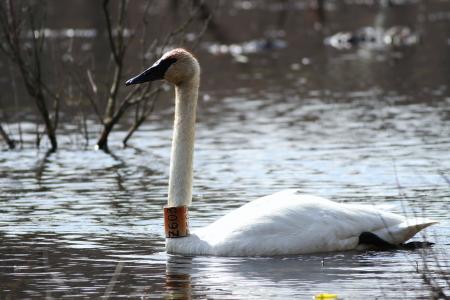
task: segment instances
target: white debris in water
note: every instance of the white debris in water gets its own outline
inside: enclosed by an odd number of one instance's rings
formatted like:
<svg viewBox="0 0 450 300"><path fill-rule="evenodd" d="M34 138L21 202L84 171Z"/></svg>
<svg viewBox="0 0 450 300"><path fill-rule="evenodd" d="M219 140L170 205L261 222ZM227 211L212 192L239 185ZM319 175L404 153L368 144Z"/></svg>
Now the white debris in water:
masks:
<svg viewBox="0 0 450 300"><path fill-rule="evenodd" d="M309 65L311 63L311 59L307 58L309 57L303 57L301 61L303 65Z"/></svg>
<svg viewBox="0 0 450 300"><path fill-rule="evenodd" d="M284 48L288 45L285 41L280 39L267 38L263 39L252 40L238 44L237 43L229 44L222 44L214 43L206 45L208 52L214 55L224 54L239 55L247 54L256 53L262 52L267 50L280 49Z"/></svg>
<svg viewBox="0 0 450 300"><path fill-rule="evenodd" d="M48 38L93 38L97 37L97 29L76 29L72 28L58 29L54 29L44 28L39 30L31 31L25 36L28 38L34 37L37 38L43 37Z"/></svg>
<svg viewBox="0 0 450 300"><path fill-rule="evenodd" d="M394 26L387 29L371 27L365 27L353 32L339 32L325 39L325 44L326 44L338 49L349 49L353 47L357 47L371 49L382 49L393 46L397 47L406 46L410 46L418 44L420 40L419 35L411 30L410 28L403 26Z"/></svg>
<svg viewBox="0 0 450 300"><path fill-rule="evenodd" d="M291 70L296 71L300 70L300 64L296 63L294 63L290 65L291 69Z"/></svg>

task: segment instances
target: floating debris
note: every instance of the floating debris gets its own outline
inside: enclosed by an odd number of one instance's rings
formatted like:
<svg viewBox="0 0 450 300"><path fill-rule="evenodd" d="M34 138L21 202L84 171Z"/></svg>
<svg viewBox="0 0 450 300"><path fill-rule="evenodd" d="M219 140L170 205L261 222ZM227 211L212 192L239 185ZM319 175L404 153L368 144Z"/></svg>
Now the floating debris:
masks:
<svg viewBox="0 0 450 300"><path fill-rule="evenodd" d="M27 33L27 38L35 37L37 38L41 37L50 38L93 38L97 37L97 29L76 29L72 28L56 29L43 28L43 29L31 31Z"/></svg>
<svg viewBox="0 0 450 300"><path fill-rule="evenodd" d="M339 299L337 294L326 293L323 293L315 295L313 299L316 300L337 300Z"/></svg>
<svg viewBox="0 0 450 300"><path fill-rule="evenodd" d="M411 4L415 4L418 0L346 0L343 2L347 5L364 5L369 6L380 5L384 7L391 6L398 6Z"/></svg>
<svg viewBox="0 0 450 300"><path fill-rule="evenodd" d="M28 31L25 35L26 38L33 38L31 37L39 38L43 37L51 39L72 38L77 38L92 39L97 37L98 33L97 29L85 29L69 28L55 29L43 28L41 29L32 31ZM125 28L121 34L125 37L131 37L134 33L132 30ZM112 35L116 36L120 33L116 30L113 30Z"/></svg>
<svg viewBox="0 0 450 300"><path fill-rule="evenodd" d="M392 47L411 46L419 43L420 39L418 34L413 32L410 28L403 26L393 26L393 27L386 29L371 27L365 27L353 32L339 32L325 39L325 44L326 44L338 49L349 49L353 47L361 47L377 49L382 49L388 47Z"/></svg>
<svg viewBox="0 0 450 300"><path fill-rule="evenodd" d="M220 54L227 54L238 55L256 53L274 49L279 49L284 48L288 45L284 40L278 39L258 39L245 42L238 44L228 44L230 45L216 43L208 45L208 50L210 53L215 55Z"/></svg>
<svg viewBox="0 0 450 300"><path fill-rule="evenodd" d="M238 44L223 44L213 43L206 46L209 53L216 55L221 55L228 54L234 57L237 62L248 62L248 58L244 55L250 54L259 53L272 50L285 48L287 44L285 40L274 38L266 38L264 39L258 39L245 42Z"/></svg>

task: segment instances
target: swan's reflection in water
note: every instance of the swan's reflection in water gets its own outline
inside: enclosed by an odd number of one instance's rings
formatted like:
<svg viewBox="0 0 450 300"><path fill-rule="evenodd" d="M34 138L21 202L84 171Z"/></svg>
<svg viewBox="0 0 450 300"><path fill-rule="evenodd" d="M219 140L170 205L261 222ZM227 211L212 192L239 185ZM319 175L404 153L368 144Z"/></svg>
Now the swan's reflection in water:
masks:
<svg viewBox="0 0 450 300"><path fill-rule="evenodd" d="M166 274L166 293L167 293L165 298L170 299L191 299L192 289L191 281L191 277L189 274L185 273L169 272L169 270Z"/></svg>
<svg viewBox="0 0 450 300"><path fill-rule="evenodd" d="M166 278L165 282L166 292L166 299L191 299L192 291L192 278L190 273L192 272L192 265L193 257L189 257L177 256L168 255L167 259L166 268Z"/></svg>
<svg viewBox="0 0 450 300"><path fill-rule="evenodd" d="M165 288L167 299L188 299L211 295L215 295L220 298L257 298L263 295L268 298L298 297L303 298L309 298L319 293L328 292L333 292L344 298L360 298L371 297L370 291L367 287L368 281L373 288L381 288L389 282L401 283L406 276L411 277L411 267L399 266L396 262L399 257L407 254L401 251L379 253L371 252L353 252L283 257L253 258L192 257L186 257L175 255L167 255ZM387 294L393 299L400 296L405 288L409 290L411 294L416 293L418 288L414 288L414 281L409 278L408 287L400 283L398 289L391 287ZM391 280L386 280L385 276L389 276ZM392 275L395 269L396 275Z"/></svg>

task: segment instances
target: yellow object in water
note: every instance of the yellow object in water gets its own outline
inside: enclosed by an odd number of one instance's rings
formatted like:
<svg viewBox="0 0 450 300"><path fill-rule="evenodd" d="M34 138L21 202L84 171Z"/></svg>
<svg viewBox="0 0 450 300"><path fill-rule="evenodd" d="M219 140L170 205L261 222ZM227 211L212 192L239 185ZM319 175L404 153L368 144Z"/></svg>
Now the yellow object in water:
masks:
<svg viewBox="0 0 450 300"><path fill-rule="evenodd" d="M337 294L321 293L322 294L317 294L314 296L314 300L336 300L338 299L338 295Z"/></svg>

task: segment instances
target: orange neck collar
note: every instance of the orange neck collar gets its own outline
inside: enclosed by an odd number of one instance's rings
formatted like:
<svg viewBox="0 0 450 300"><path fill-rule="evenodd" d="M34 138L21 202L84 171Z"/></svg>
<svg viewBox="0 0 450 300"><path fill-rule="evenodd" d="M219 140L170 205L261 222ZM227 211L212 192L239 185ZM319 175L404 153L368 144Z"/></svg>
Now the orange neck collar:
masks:
<svg viewBox="0 0 450 300"><path fill-rule="evenodd" d="M176 238L185 237L189 235L189 224L188 207L186 206L174 207L170 207L164 206L164 220L165 234L166 238Z"/></svg>

